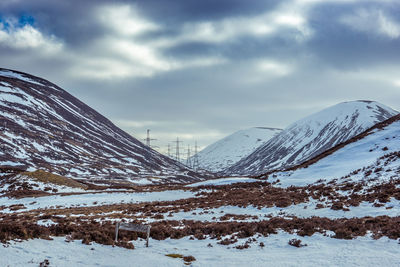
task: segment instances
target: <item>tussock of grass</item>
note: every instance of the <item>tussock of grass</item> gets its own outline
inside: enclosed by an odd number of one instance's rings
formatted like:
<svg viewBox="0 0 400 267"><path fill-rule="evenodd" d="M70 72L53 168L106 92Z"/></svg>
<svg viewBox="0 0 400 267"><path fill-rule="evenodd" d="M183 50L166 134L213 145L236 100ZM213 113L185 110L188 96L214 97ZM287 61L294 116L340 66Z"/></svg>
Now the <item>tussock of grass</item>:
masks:
<svg viewBox="0 0 400 267"><path fill-rule="evenodd" d="M45 183L50 183L55 185L66 186L70 187L77 188L87 189L87 185L82 184L70 178L65 177L47 172L42 170L35 170L37 171L29 172L25 172L21 174L24 175L37 181Z"/></svg>
<svg viewBox="0 0 400 267"><path fill-rule="evenodd" d="M183 259L185 265L191 265L192 260L193 261L196 261L195 257L191 256L184 256L181 254L176 254L172 253L174 254L168 254L164 255L172 258L179 258Z"/></svg>
<svg viewBox="0 0 400 267"><path fill-rule="evenodd" d="M183 255L181 254L166 254L165 256L173 258L183 258Z"/></svg>

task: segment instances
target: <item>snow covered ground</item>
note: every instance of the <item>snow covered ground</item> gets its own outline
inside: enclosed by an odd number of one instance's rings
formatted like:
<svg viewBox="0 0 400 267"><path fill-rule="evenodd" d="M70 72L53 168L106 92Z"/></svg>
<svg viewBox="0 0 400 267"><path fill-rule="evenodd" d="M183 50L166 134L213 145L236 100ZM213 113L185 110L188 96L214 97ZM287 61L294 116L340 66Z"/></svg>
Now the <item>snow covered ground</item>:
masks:
<svg viewBox="0 0 400 267"><path fill-rule="evenodd" d="M222 206L218 208L207 209L206 212L202 209L197 209L187 212L182 211L175 213L170 217L166 217L167 220L184 220L207 221L220 221L220 217L226 214L243 215L251 216L251 218L247 218L240 221L256 221L267 220L271 217L288 217L293 216L301 218L310 218L315 216L320 217L325 217L330 219L345 218L360 218L368 216L374 217L379 216L384 216L395 217L400 215L400 201L392 198L390 202L386 203L381 207L374 207L372 203L366 202L362 202L359 206L355 207L350 206L348 211L330 209L329 207L320 208L316 208L317 202L313 201L307 203L303 203L283 208L275 207L270 208L266 207L259 209L256 207L250 206L246 207L230 206ZM226 221L237 221L237 219L230 219ZM155 221L153 219L146 220L149 222Z"/></svg>
<svg viewBox="0 0 400 267"><path fill-rule="evenodd" d="M278 234L272 234L266 237L257 234L249 238L238 239L236 243L228 245L217 244L221 241L208 236L202 240L196 238L192 241L190 235L180 239L150 240L150 248L145 248L145 241L140 239L131 242L136 246L134 250L98 244L85 245L79 240L65 243L65 237L53 237L54 240L35 239L21 242L11 241L7 244L0 246L0 255L8 255L0 258L0 266L37 266L46 260L53 266L133 266L186 266L183 258L171 258L165 254L178 254L184 256L193 256L196 260L191 262L191 266L323 266L391 266L399 266L400 260L398 240L385 237L375 240L370 234L350 240L332 238L335 233L328 231L324 234L316 233L311 236L298 236L295 231L291 234L278 229ZM267 220L271 217L289 218L293 216L301 218L310 218L314 216L325 217L332 219L387 215L393 217L400 216L400 201L393 198L381 207L374 207L374 203L362 202L356 207L349 207L349 211L333 210L328 207L316 209L317 201L310 198L308 202L289 206L284 208L274 207L254 207L222 206L218 208L208 208L174 212L171 216L165 216L160 220L185 220L222 222L221 217L227 214L248 215L242 220L229 218L225 221L241 221L245 222ZM149 202L153 201L174 200L196 197L197 192L177 190L158 192L132 193L111 192L107 193L94 193L63 196L58 195L44 197L16 199L0 198L0 205L24 204L28 210L53 207L96 206L109 204ZM228 178L214 180L212 184L232 184L239 180L243 182L255 182L255 178ZM50 226L56 224L58 215L50 219L40 219L36 223L42 226ZM288 240L298 239L308 246L299 248L289 245ZM110 215L124 211L113 211L104 217L107 221L121 220ZM247 244L251 247L237 250L236 246ZM69 218L88 216L84 214L71 214ZM157 220L149 216L144 220L150 223ZM139 214L132 214L132 218L139 218ZM336 191L345 195L345 191ZM0 212L8 212L8 208ZM89 221L88 217L81 221ZM99 216L96 221L102 220Z"/></svg>
<svg viewBox="0 0 400 267"><path fill-rule="evenodd" d="M88 192L88 191L82 188L73 187L61 185L54 184L50 182L45 183L28 177L28 176L21 175L17 178L20 183L25 183L29 184L32 188L34 190L45 191L46 187L51 189L47 191L51 191L56 190L57 193L79 193Z"/></svg>
<svg viewBox="0 0 400 267"><path fill-rule="evenodd" d="M351 240L336 239L320 234L315 234L310 237L300 237L295 234L290 234L281 231L277 234L264 237L256 237L257 241L250 244L250 248L242 250L234 248L236 244L228 246L218 245L215 239L191 240L187 237L180 239L168 239L161 241L151 239L149 248L145 248L145 242L141 240L134 241L135 250L129 250L124 248L100 245L95 243L91 245L84 245L78 240L71 242L65 242L65 238L56 237L51 241L38 239L20 242L11 241L9 245L0 246L0 255L7 255L7 257L0 257L0 266L37 266L47 258L51 266L104 266L185 266L183 260L179 258L172 258L164 255L172 253L195 257L196 261L192 262L192 266L327 266L400 266L399 243L395 240L391 240L385 237L375 240L369 236L361 237ZM299 239L308 246L297 248L289 245L288 241L294 238ZM240 245L248 239L239 240ZM258 246L262 241L265 247Z"/></svg>
<svg viewBox="0 0 400 267"><path fill-rule="evenodd" d="M114 192L104 193L95 193L72 195L65 196L57 195L38 197L34 197L19 199L11 199L6 197L0 198L0 206L6 206L22 204L27 208L19 210L21 211L49 208L56 208L56 206L60 208L66 208L76 206L95 206L125 203L136 203L156 201L166 201L182 199L194 197L195 193L189 191L177 190L173 191L168 191L157 192L125 193ZM0 212L9 212L8 208Z"/></svg>
<svg viewBox="0 0 400 267"><path fill-rule="evenodd" d="M194 183L187 185L187 187L207 186L212 185L217 185L215 186L222 185L226 185L236 183L244 183L255 182L259 182L262 180L245 177L226 177L228 178L223 178L208 180L200 182Z"/></svg>

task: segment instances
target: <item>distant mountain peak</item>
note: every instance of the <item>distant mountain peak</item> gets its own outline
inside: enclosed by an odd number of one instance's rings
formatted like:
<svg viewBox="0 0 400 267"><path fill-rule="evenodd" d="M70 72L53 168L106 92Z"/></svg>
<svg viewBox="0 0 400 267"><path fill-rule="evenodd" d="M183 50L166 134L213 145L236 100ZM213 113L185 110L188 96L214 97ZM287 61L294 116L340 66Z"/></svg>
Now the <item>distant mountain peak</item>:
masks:
<svg viewBox="0 0 400 267"><path fill-rule="evenodd" d="M281 129L268 127L254 127L247 129L238 131L208 146L197 154L201 168L214 172L218 172L232 165L248 155L268 140L281 131Z"/></svg>

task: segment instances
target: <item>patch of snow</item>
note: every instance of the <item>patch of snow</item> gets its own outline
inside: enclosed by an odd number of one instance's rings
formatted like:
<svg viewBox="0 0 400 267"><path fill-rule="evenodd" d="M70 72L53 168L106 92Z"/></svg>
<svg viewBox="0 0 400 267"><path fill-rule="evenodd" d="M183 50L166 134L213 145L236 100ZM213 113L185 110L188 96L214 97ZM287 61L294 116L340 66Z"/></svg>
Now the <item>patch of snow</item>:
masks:
<svg viewBox="0 0 400 267"><path fill-rule="evenodd" d="M4 165L15 166L23 166L21 163L9 161L0 161L0 165Z"/></svg>
<svg viewBox="0 0 400 267"><path fill-rule="evenodd" d="M50 219L42 219L44 220L39 220L38 219L37 224L41 226L45 226L47 227L49 226L56 225L58 224L54 222Z"/></svg>
<svg viewBox="0 0 400 267"><path fill-rule="evenodd" d="M227 185L237 183L241 183L258 182L262 182L262 180L252 178L244 177L229 177L225 178L213 179L186 185L186 187L209 186L207 185Z"/></svg>
<svg viewBox="0 0 400 267"><path fill-rule="evenodd" d="M23 75L12 71L4 70L0 70L0 76L2 76L12 78L18 79L31 83L39 85L44 86L44 85Z"/></svg>
<svg viewBox="0 0 400 267"><path fill-rule="evenodd" d="M151 179L147 178L143 178L139 179L130 179L129 181L135 184L140 185L146 185L153 184L153 181Z"/></svg>

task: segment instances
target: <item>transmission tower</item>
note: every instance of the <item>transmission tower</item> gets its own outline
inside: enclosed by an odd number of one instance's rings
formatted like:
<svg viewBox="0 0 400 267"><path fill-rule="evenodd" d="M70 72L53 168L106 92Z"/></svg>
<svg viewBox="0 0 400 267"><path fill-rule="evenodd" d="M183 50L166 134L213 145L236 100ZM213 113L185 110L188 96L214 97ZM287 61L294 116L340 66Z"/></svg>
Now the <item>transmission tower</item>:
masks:
<svg viewBox="0 0 400 267"><path fill-rule="evenodd" d="M179 137L177 137L176 141L171 141L174 143L176 143L176 152L175 157L176 161L180 162L178 161L180 161L180 157L179 144L183 142L184 141L179 141Z"/></svg>
<svg viewBox="0 0 400 267"><path fill-rule="evenodd" d="M147 135L146 139L143 140L146 141L146 145L149 147L153 147L151 145L151 141L157 140L158 139L154 139L150 138L150 129L147 129Z"/></svg>
<svg viewBox="0 0 400 267"><path fill-rule="evenodd" d="M192 167L195 171L196 170L200 167L199 166L198 152L198 148L199 148L197 144L197 141L195 141L195 153L193 157Z"/></svg>
<svg viewBox="0 0 400 267"><path fill-rule="evenodd" d="M168 149L167 147L168 151L167 149L168 152L167 153L168 157L172 158L171 157L171 147L169 143L168 144Z"/></svg>
<svg viewBox="0 0 400 267"><path fill-rule="evenodd" d="M186 165L190 168L192 168L192 161L191 156L190 145L188 144L187 154Z"/></svg>

